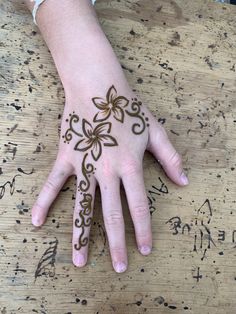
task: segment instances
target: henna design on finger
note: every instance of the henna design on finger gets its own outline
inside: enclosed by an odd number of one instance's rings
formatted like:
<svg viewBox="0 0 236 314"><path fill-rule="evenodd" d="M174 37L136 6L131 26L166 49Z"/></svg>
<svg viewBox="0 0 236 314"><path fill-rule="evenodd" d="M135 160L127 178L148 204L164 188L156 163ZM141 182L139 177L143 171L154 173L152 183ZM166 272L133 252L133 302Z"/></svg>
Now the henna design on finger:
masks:
<svg viewBox="0 0 236 314"><path fill-rule="evenodd" d="M79 188L77 188L83 192L89 191L88 190L90 186L90 183L89 178L91 173L94 173L95 169L96 168L92 165L94 164L88 163L86 165L86 161L88 154L87 152L84 156L82 163L82 173L85 179L86 180L81 180L79 183Z"/></svg>
<svg viewBox="0 0 236 314"><path fill-rule="evenodd" d="M74 248L77 250L78 250L82 249L80 248L87 245L88 243L88 235L87 237L85 236L84 238L85 228L86 227L90 227L92 222L92 216L91 218L92 208L92 195L87 193L84 193L83 195L83 199L80 203L82 209L79 213L79 219L78 217L75 221L75 226L79 228L81 228L82 231L79 237L78 242L79 243L74 244Z"/></svg>

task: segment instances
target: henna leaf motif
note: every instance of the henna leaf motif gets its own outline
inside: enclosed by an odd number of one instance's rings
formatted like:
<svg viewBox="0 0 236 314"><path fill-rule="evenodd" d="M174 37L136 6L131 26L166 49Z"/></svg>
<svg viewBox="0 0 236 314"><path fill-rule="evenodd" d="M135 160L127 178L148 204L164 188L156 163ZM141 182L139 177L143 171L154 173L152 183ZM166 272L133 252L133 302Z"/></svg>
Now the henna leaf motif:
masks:
<svg viewBox="0 0 236 314"><path fill-rule="evenodd" d="M93 120L95 122L101 122L109 118L112 113L113 117L118 121L122 123L124 122L124 112L123 108L124 108L128 105L129 101L128 99L123 96L117 96L117 92L114 86L112 85L108 91L105 100L99 97L96 97L92 98L92 100L96 107L101 110L95 115L95 116Z"/></svg>

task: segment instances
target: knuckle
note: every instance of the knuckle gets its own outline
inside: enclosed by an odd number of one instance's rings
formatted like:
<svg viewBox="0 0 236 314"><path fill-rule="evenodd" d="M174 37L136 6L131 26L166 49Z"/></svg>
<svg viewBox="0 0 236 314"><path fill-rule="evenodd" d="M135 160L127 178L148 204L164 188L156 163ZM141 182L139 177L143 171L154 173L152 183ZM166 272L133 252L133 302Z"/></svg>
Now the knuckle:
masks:
<svg viewBox="0 0 236 314"><path fill-rule="evenodd" d="M134 219L138 219L143 218L149 216L150 212L149 214L148 206L146 204L144 205L139 205L134 207L132 212L134 213L132 215Z"/></svg>
<svg viewBox="0 0 236 314"><path fill-rule="evenodd" d="M122 255L123 255L126 250L125 247L114 245L116 246L112 246L111 244L110 249L113 255L119 255L117 256Z"/></svg>
<svg viewBox="0 0 236 314"><path fill-rule="evenodd" d="M58 189L54 181L52 180L54 179L48 178L44 185L43 189L48 192L57 193L58 191Z"/></svg>
<svg viewBox="0 0 236 314"><path fill-rule="evenodd" d="M147 231L145 230L141 231L138 231L137 234L138 239L139 243L141 243L145 245L146 243L146 245L150 244L152 239L151 236L152 235L147 234Z"/></svg>
<svg viewBox="0 0 236 314"><path fill-rule="evenodd" d="M123 167L123 171L125 175L131 175L135 174L140 173L141 169L142 169L141 166L140 161L134 158L129 158L125 160L124 163Z"/></svg>
<svg viewBox="0 0 236 314"><path fill-rule="evenodd" d="M180 167L182 162L182 160L180 154L176 151L171 155L170 160L170 162L173 166L178 167Z"/></svg>
<svg viewBox="0 0 236 314"><path fill-rule="evenodd" d="M121 212L117 210L115 210L110 212L105 216L104 220L105 224L109 227L110 226L119 225L123 223L123 216Z"/></svg>
<svg viewBox="0 0 236 314"><path fill-rule="evenodd" d="M111 244L108 246L110 247L110 251L113 263L117 261L118 260L126 260L127 262L127 251L124 243L123 246L121 243L120 245L118 244L113 245Z"/></svg>
<svg viewBox="0 0 236 314"><path fill-rule="evenodd" d="M107 177L105 178L109 178L112 177L114 173L113 168L110 161L108 159L104 159L106 160L103 160L102 165L102 176Z"/></svg>

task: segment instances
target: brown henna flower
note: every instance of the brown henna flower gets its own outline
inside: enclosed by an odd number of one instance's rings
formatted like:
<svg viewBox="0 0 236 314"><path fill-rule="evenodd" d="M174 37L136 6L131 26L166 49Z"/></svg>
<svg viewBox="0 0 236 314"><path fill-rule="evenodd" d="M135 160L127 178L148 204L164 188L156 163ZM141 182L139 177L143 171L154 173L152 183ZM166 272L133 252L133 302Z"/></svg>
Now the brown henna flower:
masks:
<svg viewBox="0 0 236 314"><path fill-rule="evenodd" d="M94 160L97 161L101 155L102 151L102 144L105 146L117 146L118 144L115 138L110 135L107 135L110 133L111 129L111 124L110 122L106 122L98 124L93 130L92 126L87 120L83 119L82 124L82 128L84 136L84 138L77 143L74 149L80 151L86 151L90 149L91 149L91 153Z"/></svg>
<svg viewBox="0 0 236 314"><path fill-rule="evenodd" d="M117 92L114 86L112 85L109 89L106 96L106 100L102 99L103 98L96 97L92 98L92 100L96 107L101 110L95 115L95 116L93 120L95 122L100 122L105 120L113 113L114 118L119 121L123 123L124 119L124 112L122 108L126 107L129 103L128 99L122 96L117 96Z"/></svg>

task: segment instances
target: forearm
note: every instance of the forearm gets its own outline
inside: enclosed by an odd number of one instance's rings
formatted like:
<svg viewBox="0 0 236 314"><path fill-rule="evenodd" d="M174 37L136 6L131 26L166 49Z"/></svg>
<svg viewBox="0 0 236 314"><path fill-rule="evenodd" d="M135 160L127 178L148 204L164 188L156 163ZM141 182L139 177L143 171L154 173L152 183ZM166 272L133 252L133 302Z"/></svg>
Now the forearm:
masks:
<svg viewBox="0 0 236 314"><path fill-rule="evenodd" d="M105 86L105 89L114 82L112 81L114 77L123 84L127 84L123 72L108 41L101 28L90 0L60 0L59 5L57 0L46 0L40 7L37 14L37 24L49 48L57 68L59 74L67 94L73 93L73 89L82 90L95 86L95 89ZM32 2L27 0L26 4L32 11Z"/></svg>

